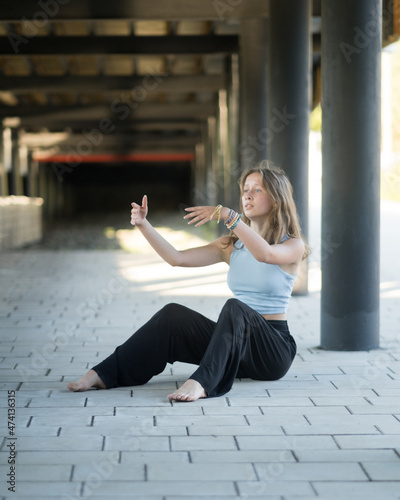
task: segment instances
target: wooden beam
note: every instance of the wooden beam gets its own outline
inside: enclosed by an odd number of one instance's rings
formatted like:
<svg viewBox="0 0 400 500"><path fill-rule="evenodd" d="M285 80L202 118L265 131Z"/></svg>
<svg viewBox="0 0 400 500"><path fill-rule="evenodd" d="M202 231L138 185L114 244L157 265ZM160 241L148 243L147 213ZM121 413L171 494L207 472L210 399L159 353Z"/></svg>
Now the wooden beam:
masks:
<svg viewBox="0 0 400 500"><path fill-rule="evenodd" d="M36 124L39 117L44 128L47 122L63 122L67 127L69 120L94 121L109 120L110 125L116 126L126 120L132 119L139 120L185 120L189 119L194 120L201 120L216 114L216 104L196 103L181 103L167 104L126 102L116 99L110 105L96 106L42 106L38 105L34 106L0 106L0 117L21 117L20 124Z"/></svg>
<svg viewBox="0 0 400 500"><path fill-rule="evenodd" d="M14 22L22 19L37 20L41 22L46 15L49 20L70 20L111 20L115 19L128 20L220 20L248 17L268 16L268 2L264 0L231 1L205 0L137 0L133 1L121 0L106 1L102 0L44 0L35 3L30 0L4 1L0 11L0 21L7 22Z"/></svg>
<svg viewBox="0 0 400 500"><path fill-rule="evenodd" d="M239 41L237 35L168 36L44 36L37 36L30 38L14 33L8 33L8 36L0 36L0 54L5 56L20 55L108 55L112 54L133 55L151 55L190 54L196 55L222 53L234 53L239 51Z"/></svg>
<svg viewBox="0 0 400 500"><path fill-rule="evenodd" d="M144 89L147 93L158 92L187 92L216 91L225 88L225 75L158 75L148 74L150 75L114 76L39 76L35 75L23 76L3 76L0 80L0 91L10 91L14 94L36 92L84 91L122 91L133 90L138 87Z"/></svg>
<svg viewBox="0 0 400 500"><path fill-rule="evenodd" d="M20 140L20 144L31 149L56 146L62 149L90 144L94 150L98 147L102 149L107 148L115 149L140 148L162 149L169 148L194 148L195 144L200 141L200 135L186 134L135 134L117 133L105 134L95 130L86 130L78 134L72 134L67 137L62 137L63 134L56 134L53 138L47 134L23 134Z"/></svg>
<svg viewBox="0 0 400 500"><path fill-rule="evenodd" d="M164 131L168 131L173 133L178 132L200 132L202 121L197 121L189 119L185 121L177 120L164 121L158 120L133 120L130 118L120 123L115 123L116 128L114 133L131 133L147 131L149 132ZM66 123L46 121L45 125L28 117L29 125L23 117L17 124L7 125L7 118L5 121L5 126L18 126L24 128L28 134L74 133L78 134L83 132L84 130L89 131L99 127L99 120L69 120Z"/></svg>

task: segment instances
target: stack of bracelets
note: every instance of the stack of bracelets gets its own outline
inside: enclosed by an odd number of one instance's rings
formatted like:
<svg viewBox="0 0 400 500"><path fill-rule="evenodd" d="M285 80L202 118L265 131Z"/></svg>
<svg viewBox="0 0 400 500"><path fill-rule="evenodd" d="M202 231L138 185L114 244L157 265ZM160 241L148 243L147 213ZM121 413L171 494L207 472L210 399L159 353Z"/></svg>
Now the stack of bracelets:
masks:
<svg viewBox="0 0 400 500"><path fill-rule="evenodd" d="M230 211L229 216L228 218L224 223L228 230L232 230L236 227L240 220L241 216L241 214L239 214L233 210L231 208Z"/></svg>
<svg viewBox="0 0 400 500"><path fill-rule="evenodd" d="M228 218L224 223L227 228L227 229L232 230L236 227L240 220L241 217L242 216L233 210L231 208L230 211ZM222 205L218 205L213 212L210 217L211 221L216 213L217 215L217 223L219 223L221 214Z"/></svg>

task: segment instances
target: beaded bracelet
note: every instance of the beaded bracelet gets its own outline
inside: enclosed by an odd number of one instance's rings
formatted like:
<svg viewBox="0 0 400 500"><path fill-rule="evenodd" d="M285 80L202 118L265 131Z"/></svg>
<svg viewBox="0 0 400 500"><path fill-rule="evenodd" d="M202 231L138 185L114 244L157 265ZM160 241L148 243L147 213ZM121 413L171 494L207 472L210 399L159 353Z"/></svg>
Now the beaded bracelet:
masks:
<svg viewBox="0 0 400 500"><path fill-rule="evenodd" d="M232 230L236 227L239 221L240 221L241 215L236 212L232 211L233 212L228 218L225 222L227 229Z"/></svg>
<svg viewBox="0 0 400 500"><path fill-rule="evenodd" d="M226 224L224 225L229 225L232 221L236 213L234 210L230 209L230 212L228 217L224 223Z"/></svg>
<svg viewBox="0 0 400 500"><path fill-rule="evenodd" d="M231 230L235 229L235 228L238 224L239 223L241 218L241 214L238 214L238 216L234 223L233 222L233 226L232 224L229 229Z"/></svg>

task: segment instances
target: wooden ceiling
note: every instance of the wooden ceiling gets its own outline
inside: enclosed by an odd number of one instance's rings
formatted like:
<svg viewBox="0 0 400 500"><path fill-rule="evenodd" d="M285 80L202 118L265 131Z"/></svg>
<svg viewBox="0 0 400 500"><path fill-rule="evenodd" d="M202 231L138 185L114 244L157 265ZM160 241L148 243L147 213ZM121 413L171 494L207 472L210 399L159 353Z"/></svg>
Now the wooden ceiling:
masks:
<svg viewBox="0 0 400 500"><path fill-rule="evenodd" d="M87 1L77 0L0 1L0 118L7 124L22 127L21 142L33 150L56 152L66 151L81 140L84 133L104 126L103 139L96 147L99 152L119 151L123 153L129 150L193 151L206 119L217 114L219 90L226 88L227 60L239 52L239 28L241 19L268 15L268 3L264 0L137 0ZM313 1L313 34L315 64L319 62L320 32L320 1Z"/></svg>

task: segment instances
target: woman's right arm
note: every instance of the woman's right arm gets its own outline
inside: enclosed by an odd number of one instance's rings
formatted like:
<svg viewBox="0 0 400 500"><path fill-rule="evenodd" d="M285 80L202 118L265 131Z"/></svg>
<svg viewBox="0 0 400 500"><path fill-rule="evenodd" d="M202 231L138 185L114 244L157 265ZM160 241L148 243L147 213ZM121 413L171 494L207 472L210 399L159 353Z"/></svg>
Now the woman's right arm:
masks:
<svg viewBox="0 0 400 500"><path fill-rule="evenodd" d="M147 196L145 195L142 201L142 206L132 202L131 220L131 224L136 226L156 252L171 266L190 267L198 267L205 266L225 261L225 249L220 238L204 246L192 248L180 251L176 249L156 231L146 218L148 210L147 205Z"/></svg>

